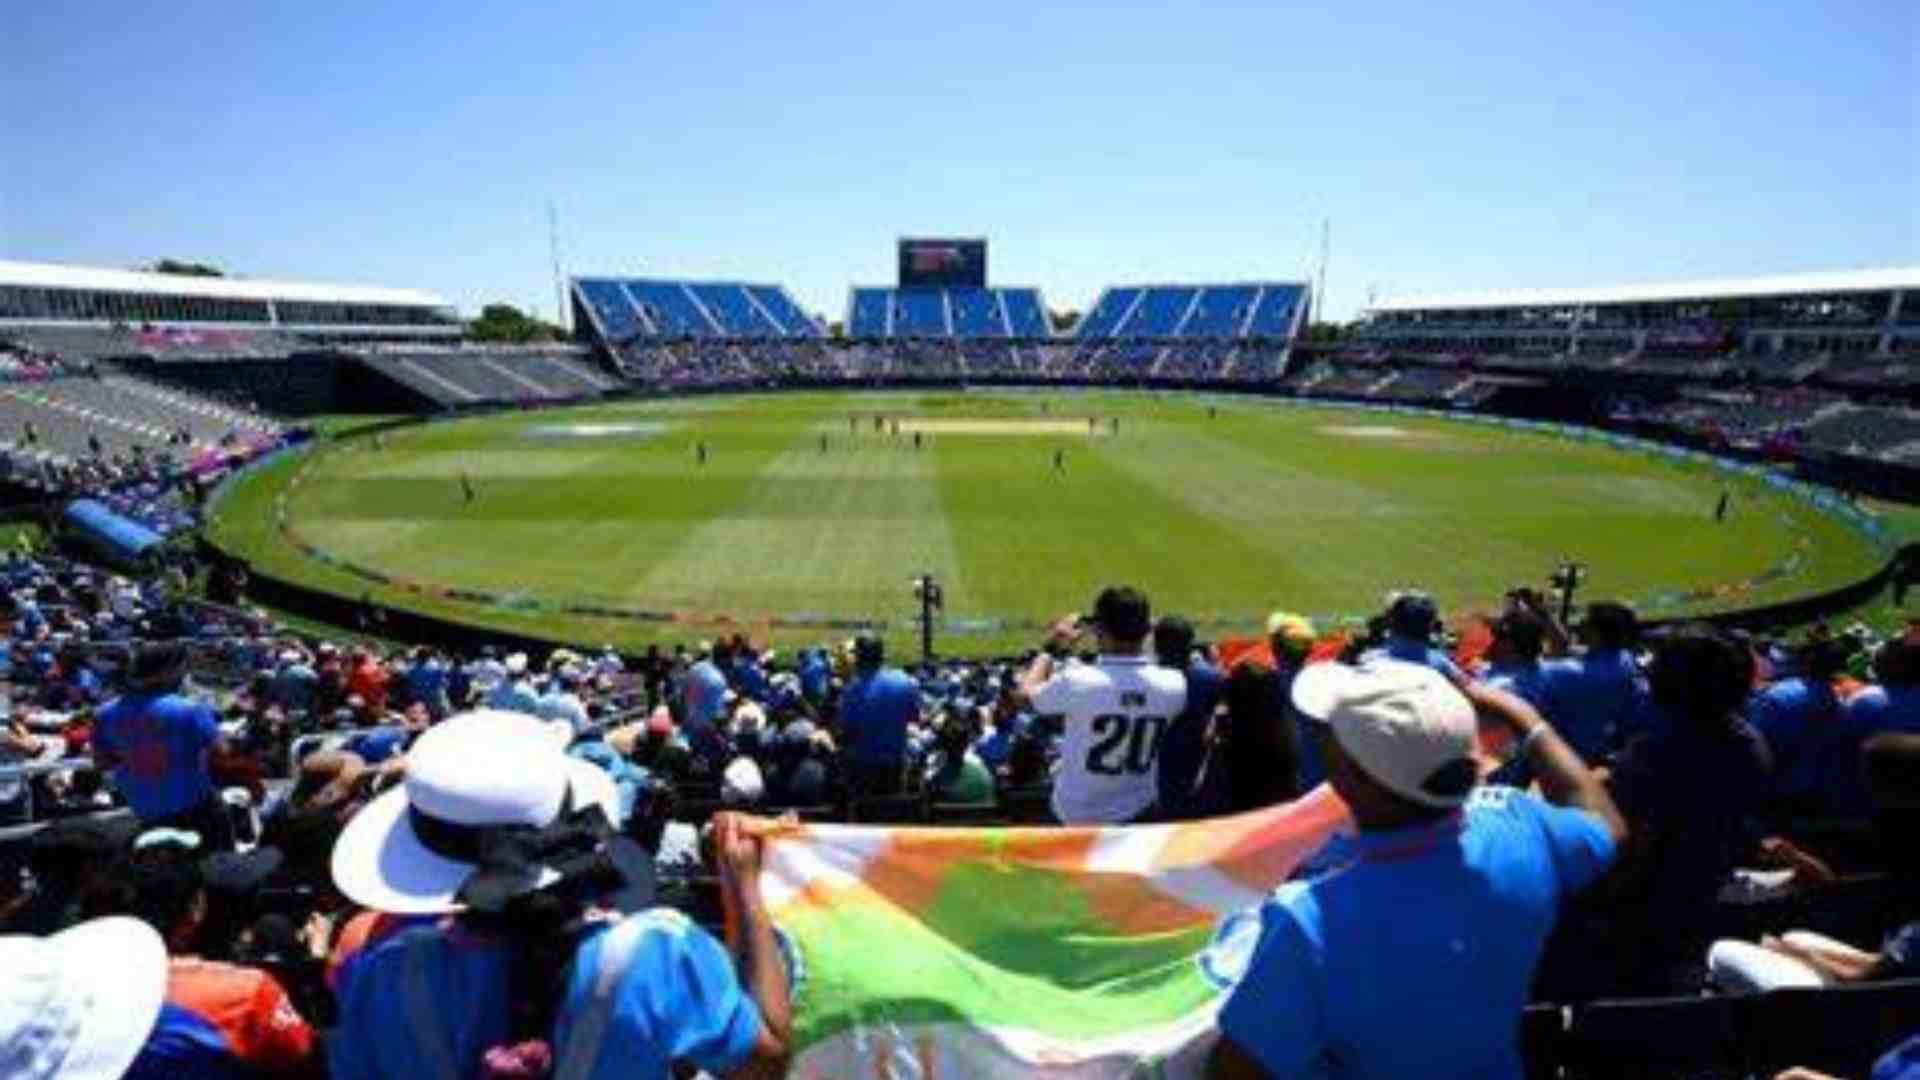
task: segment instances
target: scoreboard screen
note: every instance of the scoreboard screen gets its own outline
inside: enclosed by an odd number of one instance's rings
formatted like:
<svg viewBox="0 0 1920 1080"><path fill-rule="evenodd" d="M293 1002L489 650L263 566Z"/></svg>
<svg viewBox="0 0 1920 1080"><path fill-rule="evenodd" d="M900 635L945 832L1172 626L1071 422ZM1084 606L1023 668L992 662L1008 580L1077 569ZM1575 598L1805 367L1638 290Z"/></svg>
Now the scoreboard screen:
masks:
<svg viewBox="0 0 1920 1080"><path fill-rule="evenodd" d="M982 239L902 239L899 243L899 264L898 283L900 287L935 286L983 287L986 283L986 241Z"/></svg>

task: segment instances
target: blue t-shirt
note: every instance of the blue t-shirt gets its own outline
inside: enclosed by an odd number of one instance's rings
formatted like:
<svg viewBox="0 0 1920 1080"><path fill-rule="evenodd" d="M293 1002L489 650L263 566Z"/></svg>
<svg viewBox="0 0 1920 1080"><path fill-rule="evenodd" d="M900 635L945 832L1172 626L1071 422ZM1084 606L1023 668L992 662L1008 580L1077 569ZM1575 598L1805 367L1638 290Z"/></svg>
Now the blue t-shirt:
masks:
<svg viewBox="0 0 1920 1080"><path fill-rule="evenodd" d="M1451 678L1461 675L1460 669L1444 651L1433 646L1429 642L1391 634L1382 646L1368 651L1360 657L1362 664L1383 658L1427 666Z"/></svg>
<svg viewBox="0 0 1920 1080"><path fill-rule="evenodd" d="M756 659L746 659L735 663L733 670L733 680L742 696L750 700L763 702L767 699L769 691L769 680L765 670Z"/></svg>
<svg viewBox="0 0 1920 1080"><path fill-rule="evenodd" d="M1583 811L1553 806L1509 787L1482 787L1460 813L1414 828L1362 833L1348 844L1354 860L1318 878L1284 884L1262 908L1260 938L1250 964L1219 1015L1220 1030L1274 1077L1522 1076L1515 1034L1538 957L1563 898L1596 880L1614 857L1613 839L1599 818Z"/></svg>
<svg viewBox="0 0 1920 1080"><path fill-rule="evenodd" d="M1200 770L1205 762L1208 725L1224 690L1225 675L1211 663L1195 662L1185 669L1187 692L1185 709L1170 723L1162 738L1157 769L1158 798L1161 811L1170 817L1182 817L1221 808L1204 804L1195 789Z"/></svg>
<svg viewBox="0 0 1920 1080"><path fill-rule="evenodd" d="M1646 711L1646 684L1635 658L1622 650L1595 650L1576 657L1550 661L1541 666L1549 703L1546 715L1557 731L1590 765L1597 764L1608 751L1624 742Z"/></svg>
<svg viewBox="0 0 1920 1080"><path fill-rule="evenodd" d="M704 660L689 669L684 690L683 706L685 722L691 726L714 725L725 715L725 694L729 687L725 674L710 660Z"/></svg>
<svg viewBox="0 0 1920 1080"><path fill-rule="evenodd" d="M592 1069L586 1074L595 1080L670 1077L670 1063L683 1060L715 1075L730 1073L747 1063L763 1026L759 1011L738 980L732 958L719 942L677 910L658 908L630 916L588 938L580 947L569 973L552 1043L557 1067L577 1051L591 1054ZM571 1043L576 1027L592 1013L610 947L627 952L624 968L606 987L606 1020L598 1047L576 1048Z"/></svg>
<svg viewBox="0 0 1920 1080"><path fill-rule="evenodd" d="M436 1077L445 1072L435 1062L445 1060L459 1077L477 1075L484 1051L503 1042L511 1034L511 947L505 943L478 939L456 928L416 926L377 940L343 969L337 991L339 1017L328 1047L330 1074L337 1080L389 1080L400 1077ZM425 993L407 994L410 969L418 969Z"/></svg>
<svg viewBox="0 0 1920 1080"><path fill-rule="evenodd" d="M525 678L510 678L500 683L489 695L487 702L489 708L522 713L528 715L538 715L540 697Z"/></svg>
<svg viewBox="0 0 1920 1080"><path fill-rule="evenodd" d="M1548 704L1551 694L1551 683L1539 660L1517 660L1510 662L1490 665L1484 674L1483 681L1495 687L1514 694L1545 715L1552 715Z"/></svg>
<svg viewBox="0 0 1920 1080"><path fill-rule="evenodd" d="M213 794L213 784L209 769L209 751L219 737L217 718L212 707L177 694L127 694L97 714L92 745L120 759L113 773L113 782L137 817L146 820L186 812Z"/></svg>
<svg viewBox="0 0 1920 1080"><path fill-rule="evenodd" d="M548 721L560 720L569 724L576 736L587 728L589 720L585 706L577 694L569 690L557 687L540 698L537 708L537 714Z"/></svg>
<svg viewBox="0 0 1920 1080"><path fill-rule="evenodd" d="M1875 685L1858 692L1843 707L1838 731L1824 743L1818 768L1820 788L1831 804L1832 812L1843 816L1864 817L1872 811L1872 804L1860 765L1860 753L1863 742L1883 732L1920 733L1920 687L1890 687Z"/></svg>
<svg viewBox="0 0 1920 1080"><path fill-rule="evenodd" d="M831 668L825 656L818 652L809 652L801 658L798 669L798 676L803 694L807 700L816 704L824 700L828 690L831 673Z"/></svg>
<svg viewBox="0 0 1920 1080"><path fill-rule="evenodd" d="M1775 683L1750 699L1745 715L1750 725L1764 737L1773 755L1772 791L1776 797L1802 798L1814 795L1818 790L1821 759L1819 746L1836 735L1840 718L1837 698L1830 684L1794 677Z"/></svg>
<svg viewBox="0 0 1920 1080"><path fill-rule="evenodd" d="M1916 1034L1892 1048L1874 1063L1870 1080L1920 1080L1920 1034Z"/></svg>
<svg viewBox="0 0 1920 1080"><path fill-rule="evenodd" d="M407 672L406 681L414 700L436 707L445 693L448 671L439 661L430 660L415 665Z"/></svg>
<svg viewBox="0 0 1920 1080"><path fill-rule="evenodd" d="M900 670L890 668L858 675L845 689L840 703L840 719L850 756L859 762L888 765L904 761L907 754L907 729L919 716L919 690L917 682Z"/></svg>
<svg viewBox="0 0 1920 1080"><path fill-rule="evenodd" d="M1862 740L1883 732L1920 733L1920 686L1871 686L1856 694L1846 704L1847 725L1851 733Z"/></svg>
<svg viewBox="0 0 1920 1080"><path fill-rule="evenodd" d="M357 731L348 737L341 745L342 750L357 755L368 765L380 764L404 750L409 733L402 727L385 726Z"/></svg>

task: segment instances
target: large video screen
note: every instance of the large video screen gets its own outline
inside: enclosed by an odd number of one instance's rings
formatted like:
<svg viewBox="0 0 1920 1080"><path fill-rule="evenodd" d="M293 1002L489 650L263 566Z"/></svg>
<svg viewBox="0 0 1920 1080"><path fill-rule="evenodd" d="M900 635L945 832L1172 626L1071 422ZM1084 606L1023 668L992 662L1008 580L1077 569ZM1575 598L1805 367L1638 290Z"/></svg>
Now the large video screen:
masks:
<svg viewBox="0 0 1920 1080"><path fill-rule="evenodd" d="M986 241L979 239L902 239L899 243L899 266L898 283L900 287L934 286L984 287L986 283Z"/></svg>

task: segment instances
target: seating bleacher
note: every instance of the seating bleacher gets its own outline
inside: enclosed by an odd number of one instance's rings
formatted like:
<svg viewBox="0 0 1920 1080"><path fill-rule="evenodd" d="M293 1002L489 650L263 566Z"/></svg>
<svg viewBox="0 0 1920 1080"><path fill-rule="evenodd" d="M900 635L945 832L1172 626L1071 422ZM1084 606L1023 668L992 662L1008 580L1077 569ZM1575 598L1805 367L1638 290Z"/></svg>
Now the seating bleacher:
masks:
<svg viewBox="0 0 1920 1080"><path fill-rule="evenodd" d="M1920 1032L1920 979L1839 987L1782 989L1741 999L1740 1032L1746 1067L1757 1075L1770 1076L1792 1067L1806 1067L1835 1076L1866 1076L1876 1057L1901 1040Z"/></svg>
<svg viewBox="0 0 1920 1080"><path fill-rule="evenodd" d="M1230 339L1254 338L1285 339L1294 335L1306 293L1303 285L1279 283L1250 283L1214 285L1117 286L1106 289L1076 329L1075 338L1085 344L1111 339L1166 339L1175 338Z"/></svg>
<svg viewBox="0 0 1920 1080"><path fill-rule="evenodd" d="M1820 372L1820 379L1844 387L1866 389L1891 389L1920 388L1920 359L1913 356L1888 356L1849 354L1830 357Z"/></svg>
<svg viewBox="0 0 1920 1080"><path fill-rule="evenodd" d="M821 336L820 328L778 285L643 279L579 278L573 282L574 295L606 342L618 346L636 339L718 339L815 338Z"/></svg>
<svg viewBox="0 0 1920 1080"><path fill-rule="evenodd" d="M366 366L406 386L442 407L460 407L492 402L567 400L594 396L614 388L615 383L595 370L582 350L572 346L528 347L512 348L497 347L464 349L386 348L364 352L358 357Z"/></svg>
<svg viewBox="0 0 1920 1080"><path fill-rule="evenodd" d="M1124 337L1173 337L1200 293L1198 289L1185 286L1151 288L1147 291L1126 322L1120 326L1115 336Z"/></svg>
<svg viewBox="0 0 1920 1080"><path fill-rule="evenodd" d="M1693 997L1597 1001L1572 1008L1569 1025L1561 1037L1559 1058L1569 1080L1604 1080L1672 1076L1708 1077L1741 1075L1736 1065L1740 1060L1738 1015L1742 1006L1742 999L1722 997Z"/></svg>
<svg viewBox="0 0 1920 1080"><path fill-rule="evenodd" d="M1645 350L1630 354L1622 365L1623 369L1642 373L1676 376L1698 379L1714 379L1724 375L1733 369L1733 361L1725 356L1685 350L1665 351Z"/></svg>
<svg viewBox="0 0 1920 1080"><path fill-rule="evenodd" d="M282 427L272 419L178 392L126 375L102 372L99 376L68 376L36 382L0 385L0 444L13 453L34 453L55 459L76 460L91 454L91 439L97 439L106 454L128 454L137 446L149 451L165 449L170 435L185 429L192 441L175 453L182 457L214 448L231 439L267 439L277 435ZM31 422L37 436L31 448L25 444L25 430Z"/></svg>
<svg viewBox="0 0 1920 1080"><path fill-rule="evenodd" d="M1851 406L1833 411L1806 427L1807 438L1816 446L1837 452L1878 458L1920 440L1920 411L1881 406Z"/></svg>
<svg viewBox="0 0 1920 1080"><path fill-rule="evenodd" d="M1038 289L1013 287L913 287L909 288L855 287L850 294L847 321L847 336L858 340L897 339L1042 339L1051 336Z"/></svg>

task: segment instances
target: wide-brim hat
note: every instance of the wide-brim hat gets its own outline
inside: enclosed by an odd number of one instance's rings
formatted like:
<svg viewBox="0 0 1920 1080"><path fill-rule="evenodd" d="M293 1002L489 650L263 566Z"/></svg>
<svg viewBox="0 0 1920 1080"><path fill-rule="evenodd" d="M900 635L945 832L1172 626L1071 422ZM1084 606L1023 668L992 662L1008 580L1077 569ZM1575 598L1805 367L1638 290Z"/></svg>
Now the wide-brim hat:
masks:
<svg viewBox="0 0 1920 1080"><path fill-rule="evenodd" d="M117 915L84 923L47 938L7 936L0 943L0 1064L9 1080L119 1080L142 1050L162 1008L169 969L165 945L156 931L140 920Z"/></svg>
<svg viewBox="0 0 1920 1080"><path fill-rule="evenodd" d="M453 717L422 734L409 752L406 778L400 786L377 797L350 820L334 846L331 874L340 892L364 907L393 914L445 914L465 910L457 895L478 866L437 852L418 834L414 814L455 826L546 826L570 803L573 808L600 806L610 823L620 821L618 799L612 779L593 763L567 756L543 723L526 715L495 710L482 710ZM549 868L541 874L540 888L559 880L559 874Z"/></svg>

